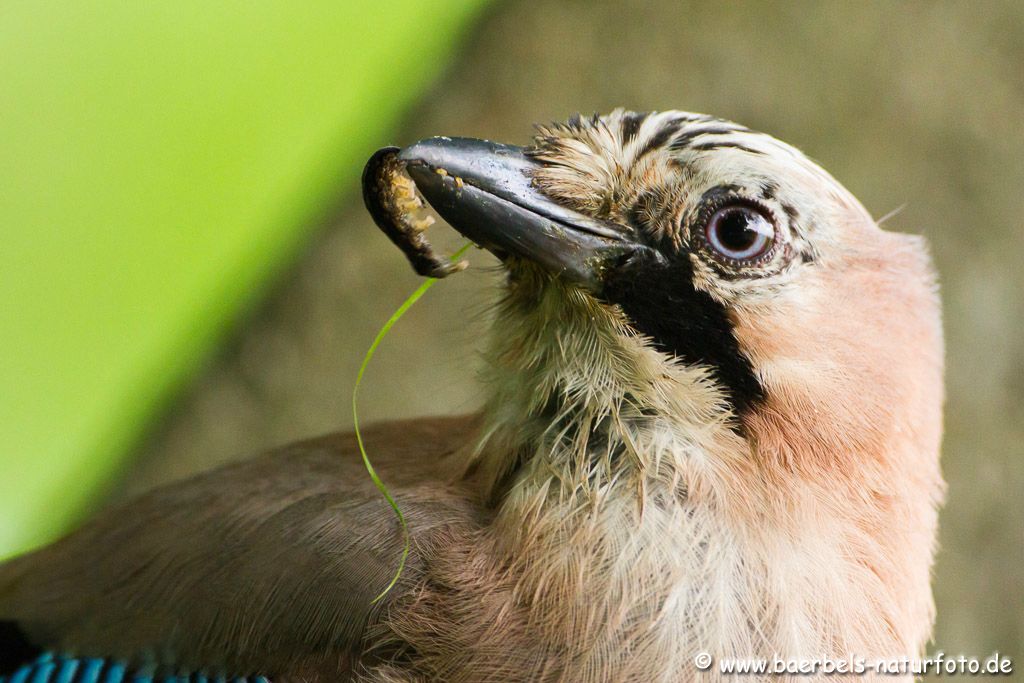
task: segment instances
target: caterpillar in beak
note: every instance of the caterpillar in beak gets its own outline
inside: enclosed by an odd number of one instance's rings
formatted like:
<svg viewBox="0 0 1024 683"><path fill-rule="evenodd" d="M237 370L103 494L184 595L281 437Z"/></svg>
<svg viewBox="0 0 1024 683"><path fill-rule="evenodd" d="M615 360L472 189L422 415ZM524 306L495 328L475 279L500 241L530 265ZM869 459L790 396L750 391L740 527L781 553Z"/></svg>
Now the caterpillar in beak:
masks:
<svg viewBox="0 0 1024 683"><path fill-rule="evenodd" d="M365 165L362 177L362 190L364 202L375 223L395 245L401 249L417 274L425 277L442 278L466 268L467 262L463 260L455 261L437 254L426 236L426 231L434 222L434 218L425 213L426 204L415 183L406 171L406 163L398 158L399 147L385 147L374 153ZM463 184L460 178L450 177L457 188ZM447 176L443 169L437 169L437 174Z"/></svg>

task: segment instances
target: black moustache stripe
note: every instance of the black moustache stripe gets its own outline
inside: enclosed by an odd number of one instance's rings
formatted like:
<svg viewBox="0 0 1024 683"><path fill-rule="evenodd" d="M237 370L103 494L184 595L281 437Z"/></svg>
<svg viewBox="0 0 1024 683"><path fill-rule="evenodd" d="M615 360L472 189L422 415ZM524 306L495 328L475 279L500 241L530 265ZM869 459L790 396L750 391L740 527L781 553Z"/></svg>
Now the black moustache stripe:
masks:
<svg viewBox="0 0 1024 683"><path fill-rule="evenodd" d="M694 288L692 266L688 258L680 258L667 265L645 262L630 264L610 278L601 297L620 306L635 330L651 338L657 349L686 363L707 366L726 395L737 416L741 416L764 398L764 390L749 359L741 351L726 308L705 292Z"/></svg>

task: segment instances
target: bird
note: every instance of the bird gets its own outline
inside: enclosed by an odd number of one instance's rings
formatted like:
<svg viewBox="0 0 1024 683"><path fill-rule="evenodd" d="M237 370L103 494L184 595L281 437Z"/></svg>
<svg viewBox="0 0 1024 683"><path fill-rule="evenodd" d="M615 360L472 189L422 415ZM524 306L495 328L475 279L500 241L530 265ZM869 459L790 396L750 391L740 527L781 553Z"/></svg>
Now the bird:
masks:
<svg viewBox="0 0 1024 683"><path fill-rule="evenodd" d="M0 673L6 683L35 672L63 672L62 681L189 680L420 682L673 682L731 678L694 657L914 657L922 654L936 619L930 581L944 486L939 460L942 430L944 354L937 278L923 236L883 230L856 198L813 160L783 141L724 119L681 111L640 112L619 109L540 126L526 147L456 136L427 138L391 152L396 167L443 220L498 259L505 274L483 353L482 408L474 414L379 423L363 431L367 449L407 520L411 548L406 565L389 591L404 544L401 527L363 468L354 435L342 432L296 443L155 490L101 512L62 540L0 565ZM382 187L370 184L368 204L380 223L402 218L377 200Z"/></svg>

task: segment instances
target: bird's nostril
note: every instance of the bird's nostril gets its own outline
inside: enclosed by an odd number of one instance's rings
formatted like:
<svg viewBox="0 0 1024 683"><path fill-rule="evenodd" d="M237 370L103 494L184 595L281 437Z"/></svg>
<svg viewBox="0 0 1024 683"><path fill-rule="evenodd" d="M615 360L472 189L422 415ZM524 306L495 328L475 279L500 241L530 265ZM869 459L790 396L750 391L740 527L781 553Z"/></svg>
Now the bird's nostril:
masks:
<svg viewBox="0 0 1024 683"><path fill-rule="evenodd" d="M630 250L619 254L611 261L611 268L615 270L622 270L628 268L631 263L635 261L636 255L634 251Z"/></svg>
<svg viewBox="0 0 1024 683"><path fill-rule="evenodd" d="M614 272L622 272L644 266L658 266L666 263L665 257L657 250L645 245L633 243L627 246L619 247L617 252L606 261L608 270Z"/></svg>

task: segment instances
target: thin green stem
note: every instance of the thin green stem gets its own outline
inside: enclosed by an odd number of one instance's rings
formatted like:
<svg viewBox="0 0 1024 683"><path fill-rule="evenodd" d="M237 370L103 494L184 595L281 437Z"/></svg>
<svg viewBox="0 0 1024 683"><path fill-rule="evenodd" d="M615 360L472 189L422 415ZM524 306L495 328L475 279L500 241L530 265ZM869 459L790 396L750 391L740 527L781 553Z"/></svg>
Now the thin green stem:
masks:
<svg viewBox="0 0 1024 683"><path fill-rule="evenodd" d="M378 602L396 585L403 571L410 551L411 541L407 522L400 508L373 466L367 454L360 429L357 405L358 393L366 370L375 352L385 336L399 319L438 281L432 277L426 279L398 308L390 317L377 334L366 353L357 374L352 396L352 410L354 430L359 450L365 467L372 481L384 497L396 515L403 535L403 549L397 570L390 582L372 602ZM471 247L472 243L466 243L451 256L452 260L457 260Z"/></svg>

